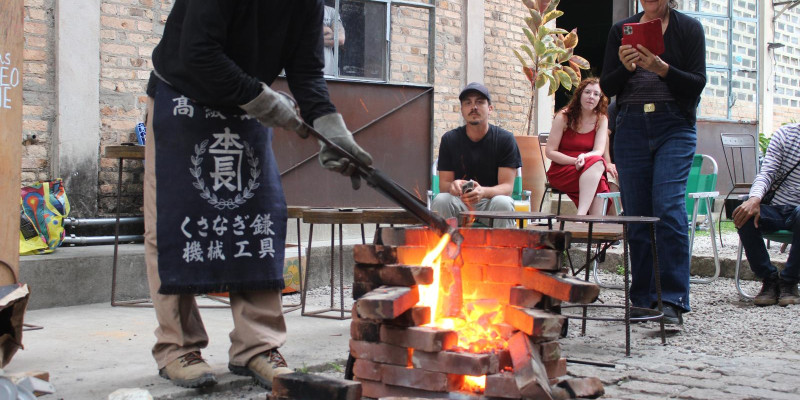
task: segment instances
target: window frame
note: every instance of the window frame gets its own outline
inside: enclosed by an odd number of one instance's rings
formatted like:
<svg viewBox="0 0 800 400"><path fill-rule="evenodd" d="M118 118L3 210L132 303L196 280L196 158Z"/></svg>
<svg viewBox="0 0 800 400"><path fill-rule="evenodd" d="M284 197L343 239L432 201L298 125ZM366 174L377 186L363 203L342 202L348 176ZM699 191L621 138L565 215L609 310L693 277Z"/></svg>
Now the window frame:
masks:
<svg viewBox="0 0 800 400"><path fill-rule="evenodd" d="M706 59L706 72L721 72L727 79L727 110L726 117L710 117L699 114L698 118L703 120L718 121L751 122L758 119L734 119L731 114L736 101L735 94L733 90L733 77L738 73L751 73L756 75L755 84L754 101L757 116L759 112L759 93L760 57L761 45L760 41L756 39L756 57L755 68L741 68L734 65L733 42L733 34L737 22L755 23L757 36L759 31L759 12L763 7L760 0L749 0L756 3L755 17L734 16L734 4L737 0L727 0L727 13L717 13L699 10L702 0L695 0L695 11L677 9L675 10L697 19L702 23L701 18L726 21L728 26L727 35L727 63L710 63ZM636 13L642 11L640 2L636 2ZM703 100L701 95L701 105Z"/></svg>
<svg viewBox="0 0 800 400"><path fill-rule="evenodd" d="M405 0L345 0L350 2L358 2L366 4L383 4L385 8L385 23L384 41L385 45L383 57L385 61L385 66L382 78L375 78L341 75L339 70L335 75L324 75L325 79L352 82L389 83L401 83L407 85L419 85L432 86L434 82L435 65L436 7L432 0L430 4L424 2ZM392 57L391 50L392 15L392 6L410 7L415 8L425 9L429 11L428 33L427 82L423 84L391 80ZM334 46L334 53L333 64L339 65L339 46ZM341 4L344 0L334 0L334 6L337 17L340 17L340 8ZM338 30L334 30L334 42L338 44Z"/></svg>

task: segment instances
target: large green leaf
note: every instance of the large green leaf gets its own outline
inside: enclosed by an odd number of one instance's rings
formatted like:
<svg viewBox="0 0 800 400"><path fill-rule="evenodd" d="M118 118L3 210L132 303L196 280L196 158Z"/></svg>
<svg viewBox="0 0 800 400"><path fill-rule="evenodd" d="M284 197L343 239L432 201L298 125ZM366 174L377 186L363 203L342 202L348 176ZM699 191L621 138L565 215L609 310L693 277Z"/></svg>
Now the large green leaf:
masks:
<svg viewBox="0 0 800 400"><path fill-rule="evenodd" d="M534 50L537 56L542 56L546 50L546 46L544 42L540 41L536 41L536 43L534 43Z"/></svg>
<svg viewBox="0 0 800 400"><path fill-rule="evenodd" d="M539 29L537 28L542 25L542 17L538 10L534 9L529 10L530 14L530 18L533 20L535 27L531 27L531 29L535 30Z"/></svg>
<svg viewBox="0 0 800 400"><path fill-rule="evenodd" d="M564 53L560 54L558 59L558 63L563 63L569 60L573 54L574 49L567 49Z"/></svg>
<svg viewBox="0 0 800 400"><path fill-rule="evenodd" d="M549 29L542 25L541 27L540 25L538 32L537 37L541 39L541 40L545 40L546 36L547 38L549 34Z"/></svg>
<svg viewBox="0 0 800 400"><path fill-rule="evenodd" d="M527 28L523 28L523 31L526 36L528 40L531 45L535 45L535 43L539 41L535 35Z"/></svg>
<svg viewBox="0 0 800 400"><path fill-rule="evenodd" d="M536 79L535 84L535 88L538 89L539 89L544 86L544 85L547 81L547 79L544 74L539 74Z"/></svg>
<svg viewBox="0 0 800 400"><path fill-rule="evenodd" d="M537 57L535 57L531 49L526 45L521 45L521 47L530 58L533 63L535 64L537 61Z"/></svg>
<svg viewBox="0 0 800 400"><path fill-rule="evenodd" d="M550 29L550 33L557 34L562 34L560 35L566 34L569 32L564 29L560 28L556 28L554 29Z"/></svg>
<svg viewBox="0 0 800 400"><path fill-rule="evenodd" d="M547 14L547 13L552 11L556 9L560 1L561 0L552 0L548 5L546 9L543 12L543 14Z"/></svg>
<svg viewBox="0 0 800 400"><path fill-rule="evenodd" d="M566 90L570 91L572 88L572 80L569 74L562 69L563 70L558 70L556 71L556 75L559 79L560 83ZM567 69L571 69L568 66Z"/></svg>
<svg viewBox="0 0 800 400"><path fill-rule="evenodd" d="M555 10L548 12L544 15L542 19L542 23L544 24L561 16L564 14L563 11L558 10Z"/></svg>
<svg viewBox="0 0 800 400"><path fill-rule="evenodd" d="M558 88L559 84L556 77L552 75L547 76L549 83L548 95L550 96L554 95L556 91Z"/></svg>
<svg viewBox="0 0 800 400"><path fill-rule="evenodd" d="M582 57L577 55L573 55L570 59L571 63L573 63L577 65L580 69L588 69L590 68L590 64L586 59Z"/></svg>
<svg viewBox="0 0 800 400"><path fill-rule="evenodd" d="M514 53L521 63L523 67L523 68L527 68L527 64L523 57L521 55L517 50L513 50ZM524 44L523 47L525 47Z"/></svg>
<svg viewBox="0 0 800 400"><path fill-rule="evenodd" d="M574 69L569 66L566 66L561 69L570 77L572 84L572 86L578 86L580 82L580 78L578 74L576 73Z"/></svg>

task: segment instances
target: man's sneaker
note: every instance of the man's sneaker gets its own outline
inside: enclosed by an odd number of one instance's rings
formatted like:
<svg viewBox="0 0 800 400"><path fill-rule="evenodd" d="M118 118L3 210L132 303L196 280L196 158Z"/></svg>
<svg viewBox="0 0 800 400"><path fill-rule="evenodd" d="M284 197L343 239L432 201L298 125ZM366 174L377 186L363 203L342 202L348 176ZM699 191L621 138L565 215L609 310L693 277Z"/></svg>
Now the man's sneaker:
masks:
<svg viewBox="0 0 800 400"><path fill-rule="evenodd" d="M758 306L768 306L773 305L778 303L779 291L779 283L777 277L773 276L763 280L762 287L759 293L755 296L754 300L754 304Z"/></svg>
<svg viewBox="0 0 800 400"><path fill-rule="evenodd" d="M683 320L682 316L683 310L672 304L668 303L663 303L663 318L664 324L669 325L683 325Z"/></svg>
<svg viewBox="0 0 800 400"><path fill-rule="evenodd" d="M163 368L159 370L159 375L164 378L169 380L176 385L181 387L194 388L206 387L215 385L217 381L211 370L210 366L203 360L199 351L195 351L183 355L168 364Z"/></svg>
<svg viewBox="0 0 800 400"><path fill-rule="evenodd" d="M800 294L798 293L798 289L797 282L786 282L781 280L779 284L780 291L779 292L778 304L785 307L791 304L800 304Z"/></svg>
<svg viewBox="0 0 800 400"><path fill-rule="evenodd" d="M272 389L272 383L275 376L293 372L293 370L288 367L286 362L277 349L272 349L256 356L251 359L246 366L236 366L229 363L228 367L231 372L238 375L251 376L255 378L259 385L268 389Z"/></svg>

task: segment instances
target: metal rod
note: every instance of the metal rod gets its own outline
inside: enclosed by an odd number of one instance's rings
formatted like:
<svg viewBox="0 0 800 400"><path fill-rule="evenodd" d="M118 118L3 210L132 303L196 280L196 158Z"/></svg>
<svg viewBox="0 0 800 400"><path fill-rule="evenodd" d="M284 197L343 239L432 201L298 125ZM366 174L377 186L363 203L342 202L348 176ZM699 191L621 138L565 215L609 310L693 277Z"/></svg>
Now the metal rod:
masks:
<svg viewBox="0 0 800 400"><path fill-rule="evenodd" d="M144 241L144 235L132 235L110 236L99 236L91 237L70 235L63 240L62 244L67 245L94 245L115 243L117 237L119 238L117 243L131 242L135 242L139 243Z"/></svg>
<svg viewBox="0 0 800 400"><path fill-rule="evenodd" d="M588 365L611 368L615 368L616 366L615 364L586 360L582 360L567 358L566 361L567 363L587 365Z"/></svg>
<svg viewBox="0 0 800 400"><path fill-rule="evenodd" d="M83 219L75 218L66 218L62 221L64 226L99 226L116 224L117 218L87 218ZM144 219L143 216L136 216L132 217L119 217L119 224L126 224L143 223Z"/></svg>

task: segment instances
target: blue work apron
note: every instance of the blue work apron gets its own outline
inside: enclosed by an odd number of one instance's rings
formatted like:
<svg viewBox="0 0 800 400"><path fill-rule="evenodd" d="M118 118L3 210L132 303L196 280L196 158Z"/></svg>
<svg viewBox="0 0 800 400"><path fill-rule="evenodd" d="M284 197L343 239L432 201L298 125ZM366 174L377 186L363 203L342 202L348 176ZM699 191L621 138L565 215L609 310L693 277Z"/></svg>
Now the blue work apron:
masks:
<svg viewBox="0 0 800 400"><path fill-rule="evenodd" d="M283 270L287 215L286 204L275 159L271 148L272 130L263 126L239 108L223 109L208 107L188 99L163 82L159 82L156 92L153 124L154 134L147 139L155 141L158 266L161 280L160 294L170 294L284 289Z"/></svg>

